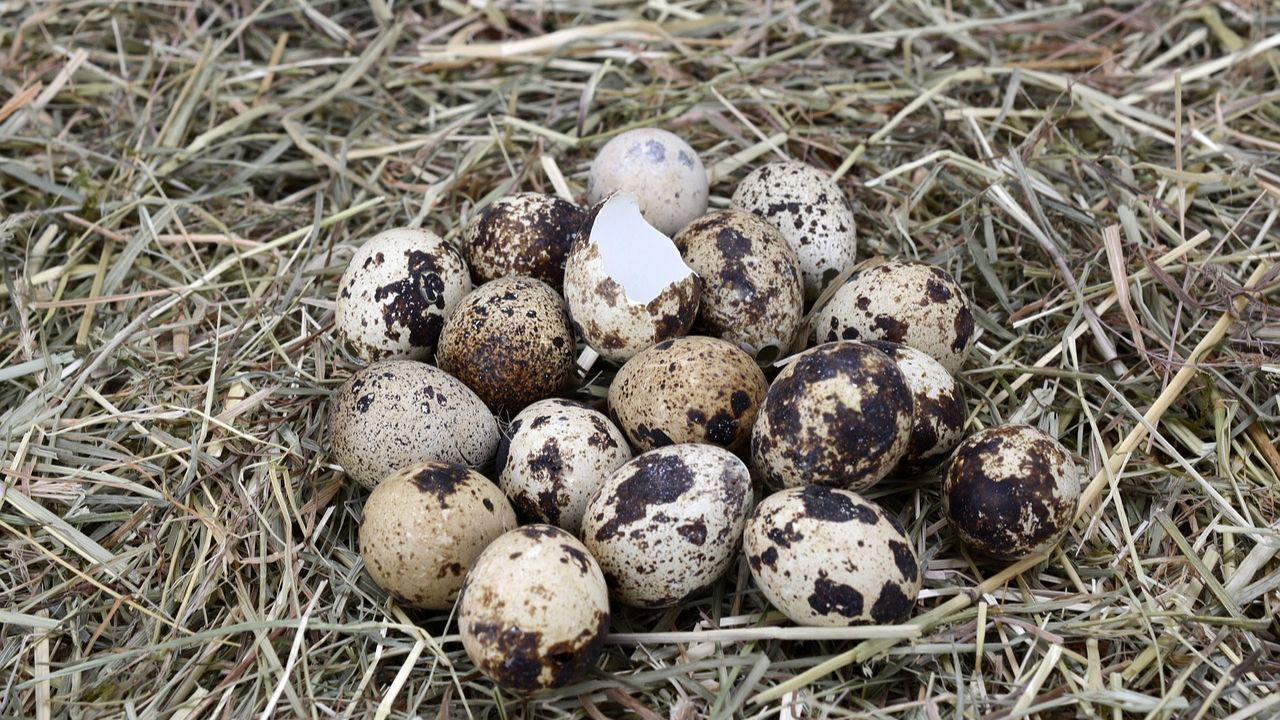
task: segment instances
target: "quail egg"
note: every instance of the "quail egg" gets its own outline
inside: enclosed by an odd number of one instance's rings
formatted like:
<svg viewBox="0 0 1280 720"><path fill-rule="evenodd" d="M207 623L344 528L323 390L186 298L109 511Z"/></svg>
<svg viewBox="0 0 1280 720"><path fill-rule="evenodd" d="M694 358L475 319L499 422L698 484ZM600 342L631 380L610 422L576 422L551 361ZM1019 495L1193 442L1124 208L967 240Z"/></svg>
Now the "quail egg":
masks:
<svg viewBox="0 0 1280 720"><path fill-rule="evenodd" d="M565 260L575 237L586 217L585 211L577 205L554 195L538 193L522 193L497 200L480 211L462 231L461 240L468 265L476 282L482 283L513 275L533 277L559 289L562 284Z"/></svg>
<svg viewBox="0 0 1280 720"><path fill-rule="evenodd" d="M824 344L794 356L769 388L754 427L752 437L752 457L766 484L773 489L811 484L819 484L859 491L869 488L892 471L907 450L913 425L912 393L900 370L887 355L863 343L844 341Z"/></svg>
<svg viewBox="0 0 1280 720"><path fill-rule="evenodd" d="M633 445L642 450L679 443L706 443L721 446L736 452L746 448L767 384L761 369L745 352L728 342L714 338L691 336L664 341L641 352L627 361L615 376L608 392L609 409Z"/></svg>
<svg viewBox="0 0 1280 720"><path fill-rule="evenodd" d="M798 258L778 230L760 217L740 210L723 210L708 213L684 228L674 239L686 262L699 276L701 283L700 307L695 326L710 335L731 341L762 361L770 362L791 345L803 316L803 284Z"/></svg>
<svg viewBox="0 0 1280 720"><path fill-rule="evenodd" d="M885 340L906 345L926 353L940 362L948 372L955 373L961 368L974 340L974 320L969 301L963 290L950 274L938 266L916 261L891 261L860 272L834 293L818 316L815 324L818 342L838 340Z"/></svg>
<svg viewBox="0 0 1280 720"><path fill-rule="evenodd" d="M458 626L465 650L478 669L497 685L512 691L527 692L564 687L584 674L600 655L610 619L607 588L599 565L576 538L563 530L547 525L528 525L500 536L481 554L468 574L459 604Z"/></svg>
<svg viewBox="0 0 1280 720"><path fill-rule="evenodd" d="M628 605L653 608L670 606L698 592L719 577L734 559L751 499L751 483L747 467L729 451L711 445L687 444L664 447L643 453L617 470L589 503L581 530L586 546L599 561L615 597Z"/></svg>
<svg viewBox="0 0 1280 720"><path fill-rule="evenodd" d="M900 344L884 341L872 341L865 343L888 355L898 367L912 392L914 423L907 450L898 467L898 471L908 473L926 470L941 463L963 437L966 412L961 387L939 362L923 352Z"/></svg>
<svg viewBox="0 0 1280 720"><path fill-rule="evenodd" d="M401 603L413 607L441 610L451 607L463 583L465 573L477 556L496 538L517 526L515 514L502 492L478 472L450 463L428 462L394 473L378 484L365 503L359 533L359 547L365 566L376 583Z"/></svg>
<svg viewBox="0 0 1280 720"><path fill-rule="evenodd" d="M376 363L359 371L346 381L331 400L329 423L330 446L334 457L348 475L370 489L395 471L429 460L448 462L474 467L486 464L493 456L498 445L499 433L495 418L471 390L439 368L410 360L390 360Z"/></svg>
<svg viewBox="0 0 1280 720"><path fill-rule="evenodd" d="M556 292L544 282L527 277L511 276L486 283L464 298L445 326L441 335L437 361L440 367L465 383L495 412L515 412L532 402L557 394L573 370L575 346L564 303Z"/></svg>
<svg viewBox="0 0 1280 720"><path fill-rule="evenodd" d="M807 164L796 162L776 162L759 167L742 180L731 198L732 207L754 213L762 217L778 229L797 254L802 272L806 300L814 301L829 281L854 262L856 247L855 219L842 190L825 172Z"/></svg>
<svg viewBox="0 0 1280 720"><path fill-rule="evenodd" d="M498 464L500 469L499 484L521 516L529 520L554 524L577 535L588 500L616 469L631 459L632 455L624 436L604 414L572 402L549 398L529 405L512 420L509 430L510 440L500 445Z"/></svg>
<svg viewBox="0 0 1280 720"><path fill-rule="evenodd" d="M383 232L366 241L353 255L339 283L335 316L336 330L365 362L401 357L419 360L429 359L435 351L442 326L456 305L472 288L467 268L460 254L433 232L413 228L401 228Z"/></svg>
<svg viewBox="0 0 1280 720"><path fill-rule="evenodd" d="M706 212L708 201L708 181L705 169L698 155L683 139L668 131L651 128L643 128L624 132L614 137L601 148L590 167L587 192L588 202L594 205L618 190L635 194L644 218L659 231L669 237L680 231L685 225Z"/></svg>
<svg viewBox="0 0 1280 720"><path fill-rule="evenodd" d="M593 208L565 265L565 297L574 326L588 345L604 359L620 364L643 349L663 340L686 334L696 317L699 299L699 279L683 261L671 240L651 227L641 216L634 196L620 191Z"/></svg>
<svg viewBox="0 0 1280 720"><path fill-rule="evenodd" d="M961 540L980 553L1002 560L1015 560L1047 552L1058 544L1073 522L1081 487L1079 472L1069 453L1053 438L1040 430L1026 425L1009 425L990 428L974 433L956 448L946 472L942 491L944 515Z"/></svg>
<svg viewBox="0 0 1280 720"><path fill-rule="evenodd" d="M849 491L818 486L787 489L762 499L748 519L742 544L754 580L770 603L795 623L808 626L841 626L897 623L908 617L922 584L918 559L901 524L881 507Z"/></svg>

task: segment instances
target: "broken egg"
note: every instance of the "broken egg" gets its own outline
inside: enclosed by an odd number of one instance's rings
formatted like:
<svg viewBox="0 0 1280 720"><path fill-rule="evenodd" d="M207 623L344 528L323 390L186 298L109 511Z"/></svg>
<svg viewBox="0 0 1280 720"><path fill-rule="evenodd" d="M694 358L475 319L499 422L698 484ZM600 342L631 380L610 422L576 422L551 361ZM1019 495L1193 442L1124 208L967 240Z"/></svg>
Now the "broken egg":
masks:
<svg viewBox="0 0 1280 720"><path fill-rule="evenodd" d="M624 132L613 138L600 149L590 168L588 183L588 203L595 205L615 192L624 191L636 196L641 212L649 223L666 235L672 236L693 220L706 212L708 201L708 181L705 169L696 152L683 139L668 131L652 128L642 128Z"/></svg>
<svg viewBox="0 0 1280 720"><path fill-rule="evenodd" d="M696 317L699 301L699 279L684 262L672 241L644 220L634 195L620 191L593 208L566 262L564 292L572 321L586 343L603 358L620 364L640 351L662 340L686 334Z"/></svg>

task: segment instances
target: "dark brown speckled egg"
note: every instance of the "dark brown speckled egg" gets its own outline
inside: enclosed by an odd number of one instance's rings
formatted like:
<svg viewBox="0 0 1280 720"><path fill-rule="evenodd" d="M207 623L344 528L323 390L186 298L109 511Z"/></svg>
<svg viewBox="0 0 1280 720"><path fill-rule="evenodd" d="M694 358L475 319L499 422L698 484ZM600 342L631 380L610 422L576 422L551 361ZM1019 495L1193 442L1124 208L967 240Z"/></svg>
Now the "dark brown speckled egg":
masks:
<svg viewBox="0 0 1280 720"><path fill-rule="evenodd" d="M966 409L960 385L950 373L937 361L923 352L900 344L883 341L873 341L866 343L889 356L898 367L912 392L914 421L908 448L897 469L899 473L908 474L924 471L939 465L962 438L966 416Z"/></svg>
<svg viewBox="0 0 1280 720"><path fill-rule="evenodd" d="M577 205L557 196L539 193L522 193L499 199L481 210L461 232L461 241L472 276L478 284L513 275L532 277L559 289L563 283L564 264L575 237L586 217L585 211Z"/></svg>

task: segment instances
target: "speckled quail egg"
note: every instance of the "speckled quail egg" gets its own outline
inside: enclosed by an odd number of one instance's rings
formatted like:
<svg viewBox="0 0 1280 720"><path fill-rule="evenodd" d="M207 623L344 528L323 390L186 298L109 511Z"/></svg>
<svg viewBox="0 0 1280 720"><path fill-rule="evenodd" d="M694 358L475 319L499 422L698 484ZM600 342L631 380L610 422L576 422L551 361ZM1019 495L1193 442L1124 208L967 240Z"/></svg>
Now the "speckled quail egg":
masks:
<svg viewBox="0 0 1280 720"><path fill-rule="evenodd" d="M474 391L495 412L516 412L530 403L557 394L573 370L575 345L565 306L558 294L546 283L527 277L512 276L498 279L481 286L463 299L441 333L437 362L441 368L454 375Z"/></svg>
<svg viewBox="0 0 1280 720"><path fill-rule="evenodd" d="M921 587L921 574L916 555L900 522L878 505L848 491L818 485L781 491L761 500L748 520L742 544L754 581L772 605L797 624L809 626L841 626L896 623L907 619Z"/></svg>
<svg viewBox="0 0 1280 720"><path fill-rule="evenodd" d="M608 390L609 409L635 448L643 450L679 443L706 443L721 446L736 452L746 448L767 384L764 374L752 358L729 342L711 337L689 336L661 342L635 355L619 370Z"/></svg>
<svg viewBox="0 0 1280 720"><path fill-rule="evenodd" d="M683 444L655 449L639 455L614 473L587 506L582 532L585 544L600 563L615 598L629 605L653 608L671 606L709 585L726 570L735 556L751 498L751 483L747 467L729 451L711 445Z"/></svg>
<svg viewBox="0 0 1280 720"><path fill-rule="evenodd" d="M494 455L500 438L496 420L478 397L463 384L439 368L410 360L390 360L374 364L361 370L348 379L330 401L329 436L332 454L347 475L370 488L395 471L429 460L448 462L474 467L486 464Z"/></svg>
<svg viewBox="0 0 1280 720"><path fill-rule="evenodd" d="M669 238L653 229L640 215L635 197L620 191L593 208L566 262L564 291L570 315L583 340L599 355L612 362L621 363L645 348L666 339L686 334L696 317L699 299L699 279L682 260L678 250Z"/></svg>
<svg viewBox="0 0 1280 720"><path fill-rule="evenodd" d="M467 225L461 233L461 243L474 280L481 283L512 275L533 277L559 289L562 284L565 261L574 239L586 217L585 211L577 205L557 196L539 193L521 193L499 199L481 210Z"/></svg>
<svg viewBox="0 0 1280 720"><path fill-rule="evenodd" d="M896 343L884 341L871 341L866 343L889 356L898 367L912 392L914 422L907 450L896 470L903 473L917 472L931 468L942 462L963 437L966 412L961 387L939 362L921 351Z"/></svg>
<svg viewBox="0 0 1280 720"><path fill-rule="evenodd" d="M1008 425L985 429L970 436L956 448L946 472L942 491L944 515L961 540L978 552L1001 560L1015 560L1047 552L1057 545L1073 521L1081 489L1079 470L1068 453L1053 437L1028 425Z"/></svg>
<svg viewBox="0 0 1280 720"><path fill-rule="evenodd" d="M450 463L427 462L390 475L375 488L364 505L359 534L359 547L365 566L376 583L403 604L421 608L441 610L450 608L463 584L465 573L473 561L496 538L517 526L515 514L503 493L478 472Z"/></svg>
<svg viewBox="0 0 1280 720"><path fill-rule="evenodd" d="M589 500L614 471L633 457L625 437L603 413L566 400L549 399L531 404L512 419L508 434L511 440L502 442L499 449L499 484L521 516L528 520L554 524L577 535Z"/></svg>
<svg viewBox="0 0 1280 720"><path fill-rule="evenodd" d="M743 179L732 196L732 207L754 213L762 217L778 229L797 254L802 272L806 299L811 301L817 298L826 284L854 261L856 250L856 232L854 216L840 187L822 170L800 162L776 162L759 167Z"/></svg>
<svg viewBox="0 0 1280 720"><path fill-rule="evenodd" d="M607 587L599 565L576 538L559 528L537 523L514 530L498 538L481 554L468 574L459 604L458 625L466 653L481 672L498 685L508 690L526 692L563 687L583 675L600 655L610 619Z"/></svg>
<svg viewBox="0 0 1280 720"><path fill-rule="evenodd" d="M948 272L935 265L914 261L892 261L859 272L835 293L819 314L815 324L818 343L840 339L867 340L885 340L906 345L926 353L940 362L948 372L955 373L960 369L973 343L975 325L970 303L963 290Z"/></svg>
<svg viewBox="0 0 1280 720"><path fill-rule="evenodd" d="M708 213L687 226L674 239L686 262L699 276L701 284L700 307L695 327L709 334L735 343L752 355L768 363L790 346L803 317L803 285L798 258L778 230L758 216L739 210L723 210Z"/></svg>
<svg viewBox="0 0 1280 720"><path fill-rule="evenodd" d="M903 375L891 359L883 353L863 343L844 341L821 345L796 355L774 380L765 397L752 434L752 460L769 488L819 484L857 491L866 490L892 471L908 448L913 422L912 393Z"/></svg>
<svg viewBox="0 0 1280 720"><path fill-rule="evenodd" d="M353 255L339 283L335 317L336 330L365 362L398 357L406 357L419 360L429 359L435 351L442 327L456 305L472 288L467 268L460 254L437 235L422 229L402 228L385 231L366 241Z"/></svg>
<svg viewBox="0 0 1280 720"><path fill-rule="evenodd" d="M616 191L627 191L637 197L641 211L648 222L669 237L680 231L685 225L706 212L708 201L708 181L705 169L698 155L683 139L668 131L652 128L642 128L624 132L614 137L601 148L590 167L587 192L588 202L595 205Z"/></svg>

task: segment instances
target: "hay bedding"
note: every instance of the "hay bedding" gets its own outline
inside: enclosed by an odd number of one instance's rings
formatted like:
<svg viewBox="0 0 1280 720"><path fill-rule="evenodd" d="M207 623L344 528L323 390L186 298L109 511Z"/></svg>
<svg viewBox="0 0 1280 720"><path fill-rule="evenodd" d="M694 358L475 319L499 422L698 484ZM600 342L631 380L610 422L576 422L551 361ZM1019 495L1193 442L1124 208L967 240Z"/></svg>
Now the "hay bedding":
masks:
<svg viewBox="0 0 1280 720"><path fill-rule="evenodd" d="M38 2L0 1L0 245L2 249L0 601L0 717L844 717L1276 717L1276 692L1277 338L1274 259L1278 253L1280 14L1257 1L1094 3L745 1L615 2ZM453 237L475 208L518 189L582 196L590 156L611 133L646 124L677 130L704 155L718 208L750 166L788 156L834 171L857 210L862 256L909 256L945 265L973 292L982 336L964 375L973 429L1017 418L1044 426L1077 452L1093 479L1078 523L1052 558L1002 569L973 563L941 523L935 476L880 486L871 494L903 518L928 567L912 626L835 631L779 627L740 566L699 599L671 612L620 612L599 673L537 702L498 694L472 670L447 619L394 608L361 571L354 538L364 492L344 481L325 453L324 398L356 365L331 332L334 287L353 246L380 229L413 223ZM608 371L592 375L584 394L602 394Z"/></svg>

